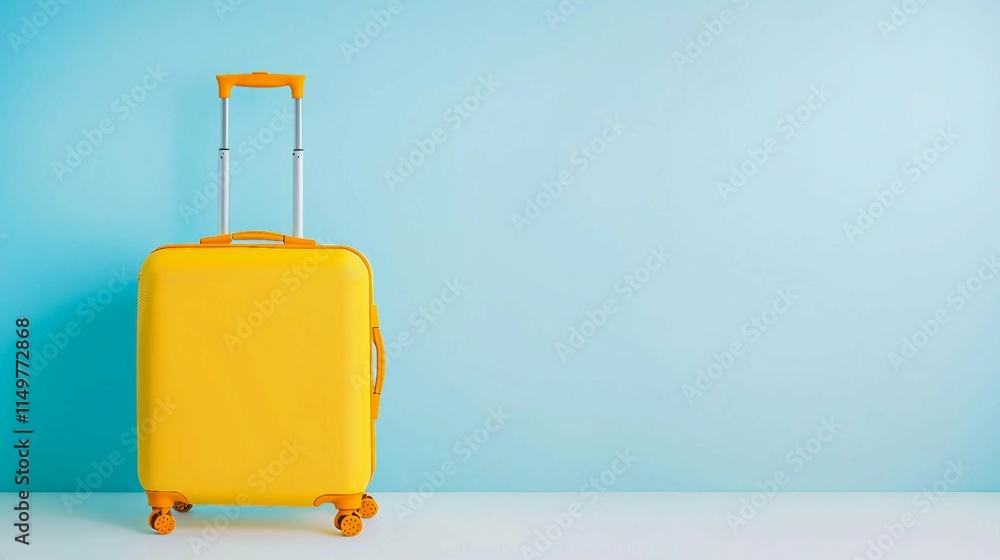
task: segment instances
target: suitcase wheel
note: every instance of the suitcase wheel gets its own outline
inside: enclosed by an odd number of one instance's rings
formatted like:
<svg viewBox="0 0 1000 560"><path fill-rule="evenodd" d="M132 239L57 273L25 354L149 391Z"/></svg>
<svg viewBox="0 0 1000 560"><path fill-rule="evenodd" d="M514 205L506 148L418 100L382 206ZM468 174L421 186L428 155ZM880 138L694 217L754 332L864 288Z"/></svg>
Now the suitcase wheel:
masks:
<svg viewBox="0 0 1000 560"><path fill-rule="evenodd" d="M357 515L356 510L340 510L333 521L336 528L341 530L344 535L348 537L355 536L361 532L363 528L362 518Z"/></svg>
<svg viewBox="0 0 1000 560"><path fill-rule="evenodd" d="M372 496L368 494L364 494L362 500L361 506L358 511L358 514L361 518L366 519L374 517L378 511L378 504Z"/></svg>
<svg viewBox="0 0 1000 560"><path fill-rule="evenodd" d="M185 513L190 511L194 505L184 502L176 501L173 506L173 509L181 513Z"/></svg>
<svg viewBox="0 0 1000 560"><path fill-rule="evenodd" d="M164 535L169 534L175 529L175 520L167 508L165 512L158 508L154 508L148 519L148 525L159 534Z"/></svg>

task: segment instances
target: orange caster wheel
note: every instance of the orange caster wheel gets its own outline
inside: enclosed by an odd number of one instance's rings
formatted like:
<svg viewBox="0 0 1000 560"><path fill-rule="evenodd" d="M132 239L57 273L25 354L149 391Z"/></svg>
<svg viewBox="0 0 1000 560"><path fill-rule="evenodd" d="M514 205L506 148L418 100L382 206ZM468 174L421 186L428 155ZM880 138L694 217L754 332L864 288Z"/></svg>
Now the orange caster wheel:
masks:
<svg viewBox="0 0 1000 560"><path fill-rule="evenodd" d="M344 535L348 537L355 536L361 532L363 528L363 523L361 519L354 510L343 510L336 515L334 520L334 524L336 528L341 530Z"/></svg>
<svg viewBox="0 0 1000 560"><path fill-rule="evenodd" d="M372 496L368 494L364 494L362 500L361 506L357 513L361 518L366 519L374 517L378 511L378 504Z"/></svg>
<svg viewBox="0 0 1000 560"><path fill-rule="evenodd" d="M190 511L194 505L183 502L178 501L173 504L173 509L181 513L185 513Z"/></svg>
<svg viewBox="0 0 1000 560"><path fill-rule="evenodd" d="M164 535L169 534L175 529L175 521L168 509L166 513L160 511L154 510L150 515L148 519L148 525L159 534Z"/></svg>

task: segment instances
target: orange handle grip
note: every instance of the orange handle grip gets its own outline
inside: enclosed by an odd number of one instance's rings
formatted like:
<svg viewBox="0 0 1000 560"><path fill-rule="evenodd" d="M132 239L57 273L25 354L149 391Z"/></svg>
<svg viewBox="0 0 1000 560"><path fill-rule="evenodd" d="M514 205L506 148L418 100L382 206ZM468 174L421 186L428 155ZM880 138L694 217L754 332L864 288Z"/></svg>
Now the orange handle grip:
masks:
<svg viewBox="0 0 1000 560"><path fill-rule="evenodd" d="M256 240L281 242L285 244L300 245L316 245L315 240L289 236L273 232L258 230L245 231L202 238L200 244L231 244L232 241L247 240Z"/></svg>
<svg viewBox="0 0 1000 560"><path fill-rule="evenodd" d="M279 74L272 74L257 71L250 74L216 75L219 86L219 97L225 99L230 97L233 86L258 88L287 87L291 88L293 98L302 98L304 94L305 75Z"/></svg>

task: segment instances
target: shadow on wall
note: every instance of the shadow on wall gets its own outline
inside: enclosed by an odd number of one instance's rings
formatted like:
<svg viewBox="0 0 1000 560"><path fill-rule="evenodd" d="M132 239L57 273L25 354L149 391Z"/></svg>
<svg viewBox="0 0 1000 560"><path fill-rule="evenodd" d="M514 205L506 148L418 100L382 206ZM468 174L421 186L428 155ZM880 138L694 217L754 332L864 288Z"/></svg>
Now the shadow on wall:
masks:
<svg viewBox="0 0 1000 560"><path fill-rule="evenodd" d="M31 316L31 377L32 381L30 426L36 430L32 440L32 484L50 491L66 491L83 498L95 491L135 491L140 489L137 477L135 446L136 406L135 364L136 358L136 278L140 262L111 271L98 287L67 300L47 314Z"/></svg>
<svg viewBox="0 0 1000 560"><path fill-rule="evenodd" d="M216 102L206 95L216 91L214 87L207 88L191 85L180 90L174 111L177 122L184 124L171 130L172 139L170 143L173 175L169 181L162 182L159 187L175 191L175 199L172 205L154 210L166 215L168 220L175 225L167 235L172 236L158 239L156 243L181 242L196 242L198 237L217 233L218 215L218 149L221 144L220 131L220 113ZM215 85L213 80L205 84Z"/></svg>

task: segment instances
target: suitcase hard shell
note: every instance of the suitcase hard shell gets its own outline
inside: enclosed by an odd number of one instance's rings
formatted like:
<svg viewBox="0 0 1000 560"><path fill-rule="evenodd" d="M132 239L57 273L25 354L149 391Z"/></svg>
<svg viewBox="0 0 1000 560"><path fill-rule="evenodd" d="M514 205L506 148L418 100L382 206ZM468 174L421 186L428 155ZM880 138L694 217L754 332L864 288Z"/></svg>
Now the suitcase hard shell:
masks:
<svg viewBox="0 0 1000 560"><path fill-rule="evenodd" d="M169 508L186 511L194 504L314 506L329 502L339 509L335 524L349 536L361 532L361 518L374 516L378 505L365 491L375 469L375 426L384 371L384 351L374 302L371 266L361 253L348 247L321 245L303 238L258 231L228 234L228 158L226 152L228 99L223 97L223 148L220 152L220 235L202 239L200 244L161 246L148 257L140 270L138 303L137 396L140 439L138 454L139 477L153 510L148 524L162 535L171 532L175 523ZM294 231L301 234L301 97L296 98L296 149L293 153L296 208ZM219 77L221 97L225 78L254 88L288 84L288 76L257 74ZM252 85L266 75L266 85ZM372 343L378 359L372 364ZM258 241L253 244L233 244L245 240Z"/></svg>

